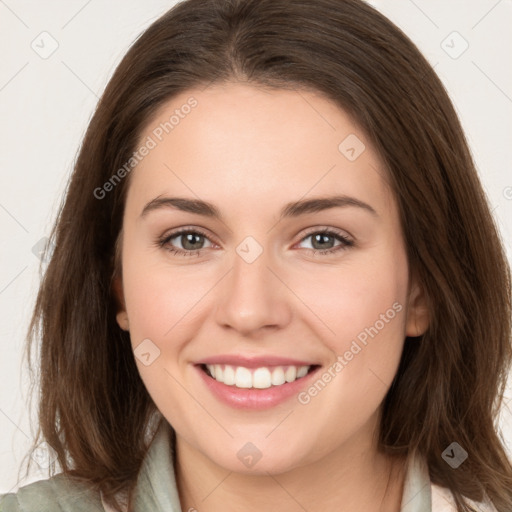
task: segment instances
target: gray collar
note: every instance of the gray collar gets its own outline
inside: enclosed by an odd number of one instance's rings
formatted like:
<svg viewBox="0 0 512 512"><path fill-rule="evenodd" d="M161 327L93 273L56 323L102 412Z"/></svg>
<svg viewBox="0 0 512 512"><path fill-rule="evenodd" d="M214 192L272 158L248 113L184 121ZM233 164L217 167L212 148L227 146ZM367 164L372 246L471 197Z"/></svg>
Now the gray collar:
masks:
<svg viewBox="0 0 512 512"><path fill-rule="evenodd" d="M170 426L164 417L149 448L138 477L134 495L134 512L145 512L149 511L160 512L182 512L180 504L173 464L173 453L170 441Z"/></svg>

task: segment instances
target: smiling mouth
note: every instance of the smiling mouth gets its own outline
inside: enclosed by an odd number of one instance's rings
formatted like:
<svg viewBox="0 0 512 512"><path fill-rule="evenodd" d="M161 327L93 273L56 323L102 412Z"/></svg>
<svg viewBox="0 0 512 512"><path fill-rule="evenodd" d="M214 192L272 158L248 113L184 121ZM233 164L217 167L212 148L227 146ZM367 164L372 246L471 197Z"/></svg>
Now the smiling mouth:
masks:
<svg viewBox="0 0 512 512"><path fill-rule="evenodd" d="M266 367L264 366L250 369L242 366L238 366L223 364L216 364L212 365L200 364L201 369L211 378L226 385L246 389L265 389L282 386L300 379L317 369L319 365L298 366L290 365Z"/></svg>

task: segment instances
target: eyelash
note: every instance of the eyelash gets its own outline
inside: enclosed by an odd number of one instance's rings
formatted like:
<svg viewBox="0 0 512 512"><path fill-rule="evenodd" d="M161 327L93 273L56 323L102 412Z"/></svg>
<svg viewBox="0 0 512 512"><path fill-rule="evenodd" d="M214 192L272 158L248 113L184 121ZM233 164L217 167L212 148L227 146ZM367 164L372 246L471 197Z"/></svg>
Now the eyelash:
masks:
<svg viewBox="0 0 512 512"><path fill-rule="evenodd" d="M199 257L204 249L192 250L182 250L169 245L170 240L182 234L197 234L202 236L209 240L208 235L199 229L183 228L162 237L157 240L157 246L179 256L190 256L195 255ZM308 249L314 256L321 255L329 255L348 248L355 245L353 241L339 232L327 228L325 229L317 229L306 234L300 241L301 242L313 235L320 234L331 236L339 240L341 244L330 249L321 250L317 249Z"/></svg>

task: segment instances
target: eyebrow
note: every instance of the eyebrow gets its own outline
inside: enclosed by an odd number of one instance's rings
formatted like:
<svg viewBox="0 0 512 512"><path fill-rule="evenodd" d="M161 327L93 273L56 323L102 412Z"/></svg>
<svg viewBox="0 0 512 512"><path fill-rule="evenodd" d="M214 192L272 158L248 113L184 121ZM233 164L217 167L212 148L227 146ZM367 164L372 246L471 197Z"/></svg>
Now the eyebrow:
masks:
<svg viewBox="0 0 512 512"><path fill-rule="evenodd" d="M356 198L344 195L334 195L314 198L287 203L281 210L279 219L291 218L310 213L315 213L329 209L339 207L356 207L368 212L374 216L378 217L378 214L374 208L368 204ZM218 208L211 203L198 199L192 199L181 197L165 197L159 196L148 202L144 207L140 216L145 217L149 212L164 208L169 208L196 214L223 221L222 215Z"/></svg>

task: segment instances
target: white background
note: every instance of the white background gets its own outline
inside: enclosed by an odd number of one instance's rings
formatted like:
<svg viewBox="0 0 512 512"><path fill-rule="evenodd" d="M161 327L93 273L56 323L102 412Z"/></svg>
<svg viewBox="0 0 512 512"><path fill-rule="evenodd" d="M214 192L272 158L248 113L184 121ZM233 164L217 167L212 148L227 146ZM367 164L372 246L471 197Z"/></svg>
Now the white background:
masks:
<svg viewBox="0 0 512 512"><path fill-rule="evenodd" d="M43 2L23 0L0 0L0 46L2 50L2 65L0 69L0 107L1 111L0 194L1 261L0 268L0 376L0 492L16 490L18 468L35 428L29 419L27 401L27 374L22 365L22 353L28 321L37 288L39 259L31 252L35 244L48 234L77 151L97 101L118 62L139 33L176 2L160 0L47 0ZM512 68L509 57L512 46L512 0L376 0L371 2L401 28L420 48L442 79L462 120L483 183L511 259L512 223ZM502 410L501 423L508 449L512 450L512 401ZM52 55L43 60L32 48L31 43L49 49L52 37L59 45ZM33 473L22 485L47 476L44 472ZM469 45L465 52L453 59L465 46ZM39 36L44 30L52 36Z"/></svg>

